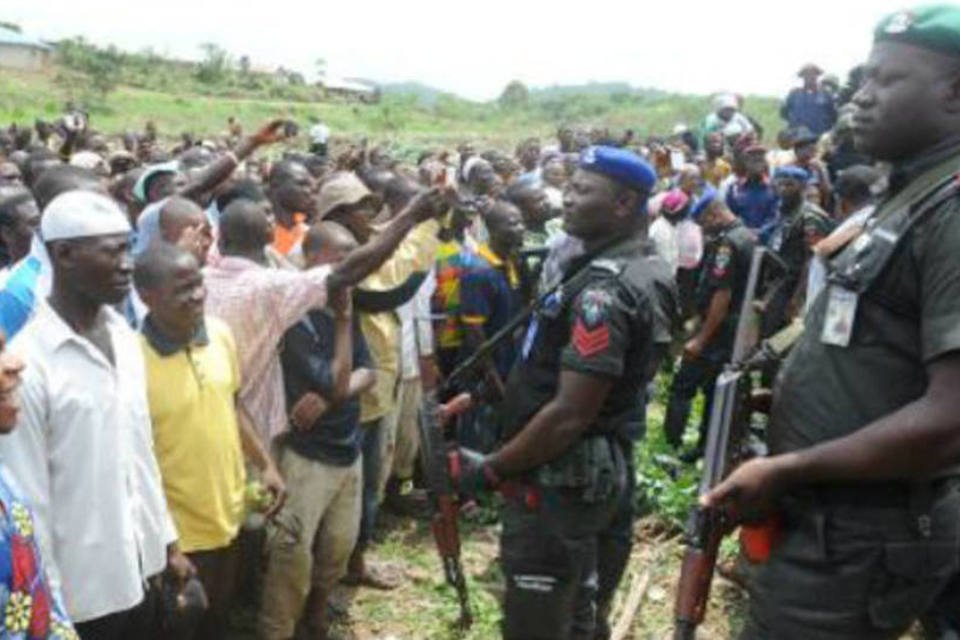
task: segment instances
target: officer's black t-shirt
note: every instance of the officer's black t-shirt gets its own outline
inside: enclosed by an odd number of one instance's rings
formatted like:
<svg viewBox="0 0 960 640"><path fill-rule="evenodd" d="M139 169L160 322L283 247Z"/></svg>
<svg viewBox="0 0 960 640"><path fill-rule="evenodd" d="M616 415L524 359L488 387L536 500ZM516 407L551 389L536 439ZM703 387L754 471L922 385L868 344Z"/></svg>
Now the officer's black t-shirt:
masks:
<svg viewBox="0 0 960 640"><path fill-rule="evenodd" d="M872 289L859 298L849 347L826 345L821 338L830 296L827 289L817 298L806 319L804 332L782 369L775 391L769 435L771 451L777 453L795 450L847 435L921 397L928 381L925 368L934 359L960 348L960 203L956 197L940 206L908 234ZM960 143L919 163L921 168L913 170L914 179L921 179L932 163L946 160L949 170L951 153L960 171ZM856 255L856 243L852 243L831 262L835 265ZM882 202L874 215L882 216L886 210Z"/></svg>
<svg viewBox="0 0 960 640"><path fill-rule="evenodd" d="M731 290L731 302L729 311L725 320L712 343L714 345L732 346L737 322L745 294L753 252L756 242L754 235L738 220L727 227L719 230L707 243L701 265L696 293L696 300L698 312L705 317L713 297L718 291Z"/></svg>
<svg viewBox="0 0 960 640"><path fill-rule="evenodd" d="M805 201L800 204L797 210L787 215L781 212L784 217L780 234L780 240L777 252L780 257L787 267L791 283L795 283L801 275L806 264L813 254L810 247L813 243L829 234L833 229L834 225L825 212L819 207L812 203Z"/></svg>
<svg viewBox="0 0 960 640"><path fill-rule="evenodd" d="M325 310L314 310L298 323L288 330L284 337L281 357L288 410L309 390L326 397L331 394L334 386L331 365L334 354L334 335L335 321ZM332 407L308 430L291 430L286 441L289 447L306 458L338 466L350 466L361 453L360 400L355 397L338 406ZM358 322L354 319L352 330L353 369L372 368L372 360Z"/></svg>
<svg viewBox="0 0 960 640"><path fill-rule="evenodd" d="M646 240L637 238L622 242L597 256L584 258L592 262L583 275L577 276L548 302L533 321L524 342L521 355L508 380L506 395L498 409L506 440L522 429L534 414L556 395L561 370L567 370L610 378L614 383L595 422L587 433L613 433L637 416L640 389L646 384L652 360L657 352L656 343L670 342L670 329L662 325L676 316L676 294L666 268L655 268L662 259L652 255ZM580 261L570 266L569 275L585 263ZM624 268L618 276L610 268Z"/></svg>

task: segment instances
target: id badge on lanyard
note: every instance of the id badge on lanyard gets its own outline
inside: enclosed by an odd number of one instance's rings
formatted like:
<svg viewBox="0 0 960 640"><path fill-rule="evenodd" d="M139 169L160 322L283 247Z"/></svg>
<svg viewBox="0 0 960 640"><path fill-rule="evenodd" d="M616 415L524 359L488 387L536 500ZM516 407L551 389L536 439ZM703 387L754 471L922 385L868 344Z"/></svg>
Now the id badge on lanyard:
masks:
<svg viewBox="0 0 960 640"><path fill-rule="evenodd" d="M843 347L849 346L853 331L856 317L859 295L853 291L836 284L830 284L828 291L828 298L824 323L821 335L821 342L828 345Z"/></svg>

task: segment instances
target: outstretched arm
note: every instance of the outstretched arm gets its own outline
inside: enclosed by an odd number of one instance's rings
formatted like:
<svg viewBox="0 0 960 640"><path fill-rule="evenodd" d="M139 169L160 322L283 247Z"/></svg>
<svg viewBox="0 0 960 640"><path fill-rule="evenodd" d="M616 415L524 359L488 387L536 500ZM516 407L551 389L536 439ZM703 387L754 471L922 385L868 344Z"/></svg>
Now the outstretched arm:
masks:
<svg viewBox="0 0 960 640"><path fill-rule="evenodd" d="M389 259L411 229L418 224L442 212L445 208L444 199L445 193L438 189L432 189L415 196L409 203L386 227L381 233L364 245L352 251L345 259L335 266L327 279L327 288L332 291L339 288L353 286L359 283Z"/></svg>

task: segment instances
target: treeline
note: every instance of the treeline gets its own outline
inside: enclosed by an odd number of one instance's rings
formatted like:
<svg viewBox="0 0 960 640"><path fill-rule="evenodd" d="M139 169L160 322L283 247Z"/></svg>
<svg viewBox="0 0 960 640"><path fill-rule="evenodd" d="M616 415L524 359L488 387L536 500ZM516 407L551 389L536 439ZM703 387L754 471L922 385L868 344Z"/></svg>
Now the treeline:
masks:
<svg viewBox="0 0 960 640"><path fill-rule="evenodd" d="M101 47L88 42L81 36L57 42L58 61L64 69L81 75L89 82L94 98L103 101L109 92L121 85L165 93L301 101L312 101L324 99L324 90L320 86L308 84L301 73L280 68L272 72L254 70L249 56L233 57L221 47L210 42L200 46L204 57L198 62L171 60L149 49L138 52L125 52L113 46Z"/></svg>

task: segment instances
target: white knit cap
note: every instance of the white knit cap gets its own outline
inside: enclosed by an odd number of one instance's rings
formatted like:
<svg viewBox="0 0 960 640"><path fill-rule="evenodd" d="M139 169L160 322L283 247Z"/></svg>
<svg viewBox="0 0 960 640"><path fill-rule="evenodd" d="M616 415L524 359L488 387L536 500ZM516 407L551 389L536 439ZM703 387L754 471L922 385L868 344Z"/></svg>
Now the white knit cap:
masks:
<svg viewBox="0 0 960 640"><path fill-rule="evenodd" d="M725 108L730 108L737 109L739 102L736 96L730 93L726 93L715 96L714 100L714 109L718 111Z"/></svg>
<svg viewBox="0 0 960 640"><path fill-rule="evenodd" d="M40 232L42 239L46 242L67 239L131 233L131 227L127 218L120 208L111 198L96 192L74 190L63 193L50 202L43 213Z"/></svg>

